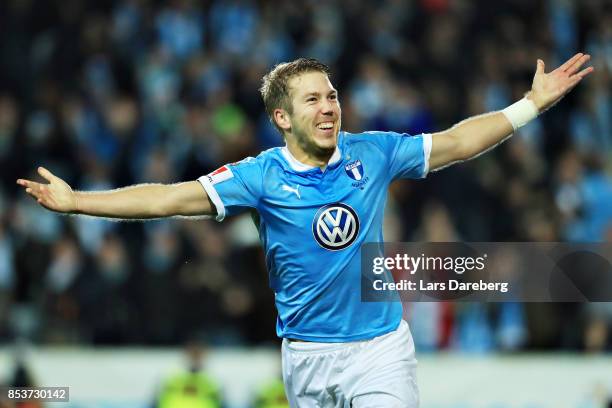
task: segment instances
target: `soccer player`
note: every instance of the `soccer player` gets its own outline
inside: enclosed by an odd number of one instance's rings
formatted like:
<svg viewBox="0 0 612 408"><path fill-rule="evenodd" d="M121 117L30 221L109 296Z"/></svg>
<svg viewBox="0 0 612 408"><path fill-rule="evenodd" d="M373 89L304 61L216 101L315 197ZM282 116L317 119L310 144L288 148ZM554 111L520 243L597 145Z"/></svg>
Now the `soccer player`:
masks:
<svg viewBox="0 0 612 408"><path fill-rule="evenodd" d="M524 98L501 111L470 118L442 132L415 136L386 132L347 133L341 130L341 110L337 91L330 82L328 67L314 59L301 59L278 65L264 77L261 92L268 115L285 140L286 145L223 167L194 181L169 185L146 184L102 192L78 192L43 167L37 170L47 184L21 179L17 181L39 204L52 211L124 219L145 219L175 216L214 216L217 221L246 210L253 211L265 253L271 287L274 291L277 310L277 335L282 338L283 378L289 401L293 407L417 407L418 403L413 342L407 323L402 320L402 305L397 302L362 302L360 298L360 247L364 242L382 242L383 211L389 184L397 178L423 178L429 172L476 156L502 142L517 129L557 102L594 69L580 69L590 58L580 52L550 73L545 73L544 61L538 60L531 89Z"/></svg>

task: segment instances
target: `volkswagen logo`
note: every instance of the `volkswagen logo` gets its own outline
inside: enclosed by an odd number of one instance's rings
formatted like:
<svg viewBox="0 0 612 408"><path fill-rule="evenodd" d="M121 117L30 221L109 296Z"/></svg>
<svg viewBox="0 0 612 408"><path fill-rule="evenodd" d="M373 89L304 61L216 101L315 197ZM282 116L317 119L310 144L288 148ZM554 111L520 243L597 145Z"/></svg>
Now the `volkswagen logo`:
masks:
<svg viewBox="0 0 612 408"><path fill-rule="evenodd" d="M322 247L329 250L341 250L351 245L355 240L358 235L359 229L359 220L355 211L348 205L341 203L333 203L321 207L317 212L313 220L312 229L314 237L318 244Z"/></svg>

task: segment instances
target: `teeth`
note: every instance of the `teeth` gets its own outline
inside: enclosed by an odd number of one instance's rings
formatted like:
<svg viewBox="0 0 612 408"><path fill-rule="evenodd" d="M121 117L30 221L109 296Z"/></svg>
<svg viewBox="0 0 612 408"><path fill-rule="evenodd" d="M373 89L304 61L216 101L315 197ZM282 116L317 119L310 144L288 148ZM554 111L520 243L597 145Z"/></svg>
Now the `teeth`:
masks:
<svg viewBox="0 0 612 408"><path fill-rule="evenodd" d="M333 127L333 123L331 122L327 122L325 123L321 123L316 126L320 129L331 129Z"/></svg>

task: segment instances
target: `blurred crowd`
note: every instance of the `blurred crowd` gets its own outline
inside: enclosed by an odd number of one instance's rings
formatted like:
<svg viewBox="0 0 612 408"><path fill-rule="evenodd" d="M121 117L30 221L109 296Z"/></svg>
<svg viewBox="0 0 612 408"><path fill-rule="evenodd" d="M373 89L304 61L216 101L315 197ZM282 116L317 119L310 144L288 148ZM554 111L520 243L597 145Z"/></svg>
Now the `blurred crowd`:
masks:
<svg viewBox="0 0 612 408"><path fill-rule="evenodd" d="M183 363L170 371L158 373L160 377L152 390L151 397L139 406L150 408L228 408L234 406L227 395L230 390L223 386L219 378L209 373L207 361L208 351L206 345L196 340L188 340L183 349ZM0 375L0 387L4 391L0 396L0 408L43 408L48 405L40 401L15 401L4 393L5 386L13 389L37 387L42 387L37 371L33 367L29 344L19 341L10 347L13 361L7 361L14 366L5 378ZM280 354L278 360L278 374L274 376L260 376L258 384L248 390L248 408L289 408L280 374ZM134 407L133 403L114 401L110 399L93 406L90 400L88 405L77 402L70 407L95 406L103 406L109 408Z"/></svg>
<svg viewBox="0 0 612 408"><path fill-rule="evenodd" d="M102 0L86 2L78 0L3 0L0 9L0 343L23 336L42 344L177 344L195 336L213 345L248 345L274 342L275 311L256 231L247 217L224 221L162 220L144 223L110 222L93 218L60 216L43 210L14 184L18 177L38 179L34 169L42 164L80 190L108 189L136 183L190 181L222 165L283 143L265 115L258 91L262 76L276 63L302 56L315 57L332 66L333 82L339 90L345 131L392 130L414 134L442 130L469 116L503 108L518 99L529 89L537 58L543 58L549 71L579 50L590 53L595 72L552 110L519 131L511 141L478 159L430 175L427 181L399 182L391 187L385 234L388 241L612 241L612 84L612 9L606 0L495 1L440 0L320 1L283 2L244 0ZM420 304L405 307L418 347L423 350L449 349L471 351L538 349L611 350L612 307L607 304Z"/></svg>

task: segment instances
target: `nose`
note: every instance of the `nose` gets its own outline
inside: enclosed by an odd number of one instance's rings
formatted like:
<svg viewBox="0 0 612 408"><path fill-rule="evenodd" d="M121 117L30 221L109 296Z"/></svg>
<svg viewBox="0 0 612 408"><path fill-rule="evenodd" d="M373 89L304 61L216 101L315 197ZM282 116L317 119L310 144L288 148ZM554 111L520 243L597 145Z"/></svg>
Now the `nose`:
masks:
<svg viewBox="0 0 612 408"><path fill-rule="evenodd" d="M333 115L334 110L334 106L332 102L327 99L323 99L321 106L321 113L324 115Z"/></svg>

